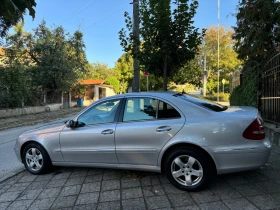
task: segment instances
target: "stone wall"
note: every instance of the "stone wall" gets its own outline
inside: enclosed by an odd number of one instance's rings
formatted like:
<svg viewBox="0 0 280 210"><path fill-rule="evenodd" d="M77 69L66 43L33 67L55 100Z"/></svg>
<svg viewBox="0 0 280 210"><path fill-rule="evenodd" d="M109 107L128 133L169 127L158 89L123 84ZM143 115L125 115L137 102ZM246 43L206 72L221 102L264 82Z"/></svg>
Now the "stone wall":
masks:
<svg viewBox="0 0 280 210"><path fill-rule="evenodd" d="M275 124L267 123L265 123L265 131L266 135L274 145L280 145L280 126L276 126Z"/></svg>
<svg viewBox="0 0 280 210"><path fill-rule="evenodd" d="M0 118L11 117L12 117L29 114L44 112L49 111L55 111L60 109L63 108L62 104L58 103L60 104L49 104L44 106L26 107L22 108L6 109L0 109ZM71 106L73 106L77 104L77 103L73 102L75 103L71 103Z"/></svg>

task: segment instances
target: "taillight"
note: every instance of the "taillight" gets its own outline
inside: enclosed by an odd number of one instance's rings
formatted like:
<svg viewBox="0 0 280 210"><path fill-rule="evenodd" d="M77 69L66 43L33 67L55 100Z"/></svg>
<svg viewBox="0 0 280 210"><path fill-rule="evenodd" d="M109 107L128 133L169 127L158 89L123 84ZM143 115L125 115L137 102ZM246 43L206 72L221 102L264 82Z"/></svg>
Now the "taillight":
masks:
<svg viewBox="0 0 280 210"><path fill-rule="evenodd" d="M261 140L265 139L265 131L263 126L263 122L257 117L245 130L243 133L243 137L250 140Z"/></svg>

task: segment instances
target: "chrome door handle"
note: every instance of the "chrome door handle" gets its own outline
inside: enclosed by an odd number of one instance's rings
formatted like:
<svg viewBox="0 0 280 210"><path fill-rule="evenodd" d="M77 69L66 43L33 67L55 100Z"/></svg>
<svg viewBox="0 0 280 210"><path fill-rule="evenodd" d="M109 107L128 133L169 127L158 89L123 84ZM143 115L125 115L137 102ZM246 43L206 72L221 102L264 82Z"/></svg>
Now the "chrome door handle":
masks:
<svg viewBox="0 0 280 210"><path fill-rule="evenodd" d="M162 127L158 127L156 130L157 132L170 131L172 128L168 126L160 126Z"/></svg>
<svg viewBox="0 0 280 210"><path fill-rule="evenodd" d="M109 134L113 134L115 132L111 129L109 129L102 131L101 134L105 135Z"/></svg>

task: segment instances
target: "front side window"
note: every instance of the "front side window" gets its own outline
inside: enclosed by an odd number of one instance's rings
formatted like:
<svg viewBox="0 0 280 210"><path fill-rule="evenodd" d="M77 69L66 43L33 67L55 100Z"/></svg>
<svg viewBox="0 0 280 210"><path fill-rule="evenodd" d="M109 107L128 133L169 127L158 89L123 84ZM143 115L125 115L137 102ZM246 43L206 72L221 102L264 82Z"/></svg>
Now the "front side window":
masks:
<svg viewBox="0 0 280 210"><path fill-rule="evenodd" d="M128 121L147 120L151 120L156 119L156 113L158 100L150 98L130 98L126 100L126 102L123 119L124 122Z"/></svg>
<svg viewBox="0 0 280 210"><path fill-rule="evenodd" d="M89 110L82 114L78 119L78 125L92 125L106 123L113 123L114 121L117 110L120 103L120 100L118 99L116 100L112 100L104 102L101 103L93 107Z"/></svg>

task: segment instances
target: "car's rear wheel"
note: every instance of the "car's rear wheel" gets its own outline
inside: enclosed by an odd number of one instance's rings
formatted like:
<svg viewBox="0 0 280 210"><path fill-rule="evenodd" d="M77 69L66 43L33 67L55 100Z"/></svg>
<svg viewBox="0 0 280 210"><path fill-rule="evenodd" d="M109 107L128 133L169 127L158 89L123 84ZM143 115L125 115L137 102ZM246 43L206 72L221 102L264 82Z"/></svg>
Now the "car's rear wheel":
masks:
<svg viewBox="0 0 280 210"><path fill-rule="evenodd" d="M41 145L34 143L29 143L24 149L22 155L22 159L26 169L31 173L36 175L43 174L49 172L52 168L52 164L50 159L49 156L45 150Z"/></svg>
<svg viewBox="0 0 280 210"><path fill-rule="evenodd" d="M167 156L166 163L164 167L167 176L170 182L176 187L182 190L189 191L196 191L201 189L206 186L210 179L215 175L213 172L213 168L211 168L212 164L203 153L198 150L190 148L184 148L180 149L176 149Z"/></svg>

